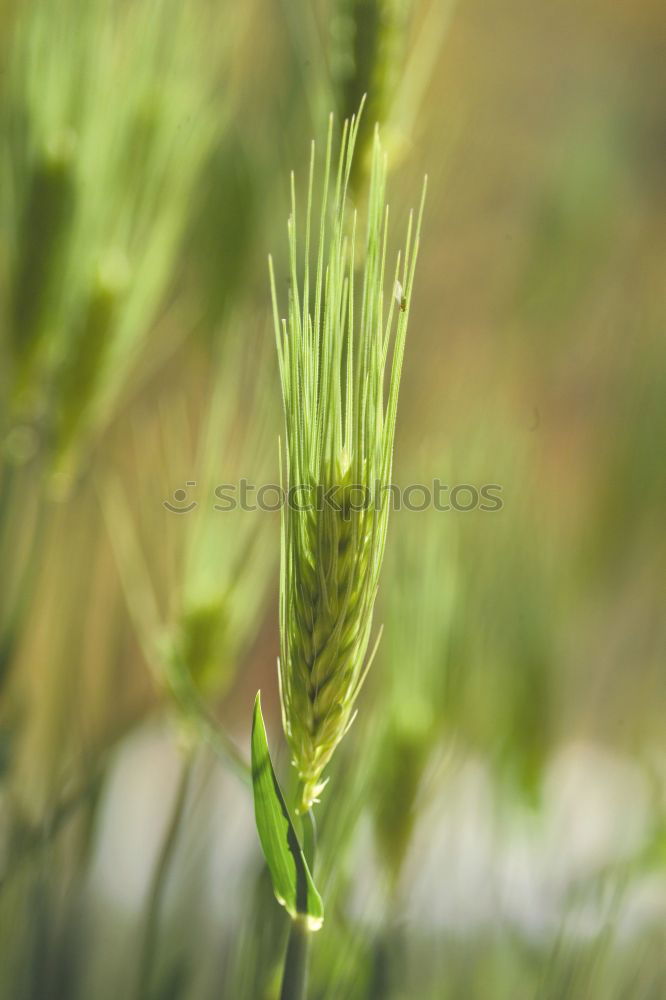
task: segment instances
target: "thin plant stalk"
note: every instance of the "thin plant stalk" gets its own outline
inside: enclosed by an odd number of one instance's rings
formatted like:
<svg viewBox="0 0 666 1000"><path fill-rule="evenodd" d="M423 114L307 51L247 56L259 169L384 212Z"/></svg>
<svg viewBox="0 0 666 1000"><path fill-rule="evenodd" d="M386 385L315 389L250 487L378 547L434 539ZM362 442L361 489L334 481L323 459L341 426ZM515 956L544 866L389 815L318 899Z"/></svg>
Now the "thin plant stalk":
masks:
<svg viewBox="0 0 666 1000"><path fill-rule="evenodd" d="M168 824L153 874L149 890L135 993L136 1000L143 1000L150 995L150 988L155 964L164 896L181 830L193 772L194 754L186 750L182 765L177 788Z"/></svg>
<svg viewBox="0 0 666 1000"><path fill-rule="evenodd" d="M306 926L306 921L302 918L292 919L287 947L280 1000L305 1000L307 988L307 984L311 933Z"/></svg>
<svg viewBox="0 0 666 1000"><path fill-rule="evenodd" d="M37 505L28 528L29 534L26 549L21 564L16 570L15 592L7 606L0 606L0 684L9 673L22 635L30 604L43 563L44 543L49 525L49 520L42 499L38 496ZM16 498L20 500L20 474L15 464L7 465L5 483L0 493L0 501L7 510L0 510L0 523L12 524L12 515L17 512L10 510Z"/></svg>
<svg viewBox="0 0 666 1000"><path fill-rule="evenodd" d="M311 931L306 920L301 917L291 919L290 929L286 952L280 1000L305 1000L306 995L309 966ZM317 833L314 813L311 808L307 813L307 819L304 830L305 852L310 869L313 871L316 859Z"/></svg>

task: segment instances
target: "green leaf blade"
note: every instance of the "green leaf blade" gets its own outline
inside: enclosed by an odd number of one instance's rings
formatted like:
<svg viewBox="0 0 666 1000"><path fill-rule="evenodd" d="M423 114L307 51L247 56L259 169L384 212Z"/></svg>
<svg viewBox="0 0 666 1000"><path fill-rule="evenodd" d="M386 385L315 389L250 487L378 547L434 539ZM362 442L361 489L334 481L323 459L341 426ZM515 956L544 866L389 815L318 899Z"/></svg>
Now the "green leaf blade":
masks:
<svg viewBox="0 0 666 1000"><path fill-rule="evenodd" d="M324 919L323 903L314 883L272 765L261 708L260 693L256 695L254 709L251 742L252 774L256 825L264 856L271 875L274 892L279 903L284 906L292 918L304 920L308 930L315 931L321 927Z"/></svg>

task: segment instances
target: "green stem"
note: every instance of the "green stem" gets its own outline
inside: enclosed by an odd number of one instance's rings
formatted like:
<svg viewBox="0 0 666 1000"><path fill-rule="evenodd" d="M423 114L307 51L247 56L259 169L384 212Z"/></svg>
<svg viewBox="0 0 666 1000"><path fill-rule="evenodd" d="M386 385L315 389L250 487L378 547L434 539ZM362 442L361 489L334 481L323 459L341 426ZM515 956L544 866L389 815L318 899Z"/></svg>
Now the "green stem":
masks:
<svg viewBox="0 0 666 1000"><path fill-rule="evenodd" d="M307 928L305 921L301 918L292 919L287 948L280 1000L305 1000L306 996L309 956L310 933Z"/></svg>
<svg viewBox="0 0 666 1000"><path fill-rule="evenodd" d="M234 742L221 725L211 714L192 680L188 665L175 658L172 663L161 664L161 668L166 666L167 676L171 692L187 722L193 724L201 739L207 743L218 756L222 757L234 772L246 784L251 785L251 772L247 762Z"/></svg>
<svg viewBox="0 0 666 1000"><path fill-rule="evenodd" d="M9 673L21 638L29 607L42 568L45 548L45 537L50 521L43 496L39 496L32 519L28 521L28 542L20 564L15 570L16 585L11 604L0 608L0 685ZM6 465L0 496L0 524L6 531L6 526L16 531L16 527L12 522L12 504L21 488L20 471L11 465ZM7 540L2 537L3 549ZM14 539L9 538L10 545Z"/></svg>
<svg viewBox="0 0 666 1000"><path fill-rule="evenodd" d="M307 813L304 819L303 834L303 849L307 863L312 874L314 874L314 869L316 861L317 847L317 827L313 810L311 808Z"/></svg>
<svg viewBox="0 0 666 1000"><path fill-rule="evenodd" d="M280 1000L306 1000L311 933L304 918L299 917L292 919L287 947ZM313 811L309 810L306 817L310 822L305 824L304 835L304 850L311 873L313 870L316 856L317 840L316 824Z"/></svg>
<svg viewBox="0 0 666 1000"><path fill-rule="evenodd" d="M150 995L150 986L156 956L163 899L184 815L184 809L193 769L193 756L189 752L183 762L179 781L168 825L156 864L149 890L135 995L137 1000L146 1000Z"/></svg>

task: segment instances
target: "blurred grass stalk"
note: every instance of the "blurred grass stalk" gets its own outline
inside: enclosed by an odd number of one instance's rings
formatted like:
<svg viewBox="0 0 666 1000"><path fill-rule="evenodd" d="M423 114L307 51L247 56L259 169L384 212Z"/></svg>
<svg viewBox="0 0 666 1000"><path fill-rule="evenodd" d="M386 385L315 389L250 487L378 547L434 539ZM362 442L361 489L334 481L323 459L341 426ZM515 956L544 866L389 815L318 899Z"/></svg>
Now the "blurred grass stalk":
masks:
<svg viewBox="0 0 666 1000"><path fill-rule="evenodd" d="M143 512L116 479L100 484L102 502L128 605L144 655L160 694L166 696L182 755L181 776L148 892L135 989L137 999L149 995L158 951L162 903L181 829L185 821L189 790L198 749L207 745L244 780L249 780L248 765L209 707L228 692L244 654L255 638L276 561L267 538L270 521L265 514L225 509L216 501L219 482L238 483L243 476L257 483L269 481L268 468L273 396L269 389L266 352L247 337L231 336L218 362L210 405L205 409L199 434L200 446L189 455L186 411L173 402L160 415L157 432L162 447L140 447L139 453L159 456L151 472L142 464L140 473L145 488L136 492L148 502ZM172 449L179 440L183 445L180 461L191 461L198 488L196 510L160 510L161 517L155 518L156 496L149 492L161 482L167 496L173 493L170 477L177 461ZM176 537L175 550L168 555L161 579L154 574L167 536ZM152 548L143 551L149 539Z"/></svg>
<svg viewBox="0 0 666 1000"><path fill-rule="evenodd" d="M309 111L309 127L316 127L333 106L341 120L350 119L356 112L365 94L366 113L360 122L356 156L351 178L351 192L360 200L367 194L375 123L380 125L391 170L405 158L419 130L420 114L427 90L445 42L457 0L324 0L302 9L286 0L282 4L292 46L294 69L299 96L306 91Z"/></svg>
<svg viewBox="0 0 666 1000"><path fill-rule="evenodd" d="M0 89L0 444L2 562L13 583L4 592L0 613L0 682L8 682L39 586L52 530L81 530L81 513L66 505L61 516L51 502L55 495L69 497L99 434L117 414L124 392L151 342L163 356L164 327L157 342L154 330L175 275L182 237L205 162L227 121L229 96L221 91L230 52L243 18L238 8L220 10L206 4L186 5L169 0L138 0L132 3L31 0L11 11L6 61ZM12 697L3 702L1 778L13 783L14 757L24 761L29 749L62 734L42 760L45 782L57 781L72 750L71 733L61 734L63 719L79 705L66 700L79 616L72 614L66 587L64 642L51 644L41 711L24 718L34 701L30 678L16 678ZM228 669L237 649L231 641L242 629L240 609L231 623L218 605L203 608L201 595L188 594L170 654L175 663L178 643L202 686L212 682L205 675L215 657ZM10 816L13 797L8 793L3 802L4 821L17 830L27 828L23 815ZM257 595L248 612L253 621L264 591L245 576L245 599ZM61 822L46 825L40 844L57 835ZM248 565L265 582L271 570L262 575L254 551ZM78 504L89 515L88 496L78 493ZM248 532L238 534L238 559ZM91 798L86 794L71 798L78 806ZM55 804L52 815L72 815ZM237 567L228 567L227 588ZM226 591L219 600L232 604Z"/></svg>
<svg viewBox="0 0 666 1000"><path fill-rule="evenodd" d="M330 75L335 104L342 118L348 118L357 110L363 95L367 95L367 108L359 126L358 151L352 174L352 189L359 194L367 180L368 167L371 161L374 123L382 127L383 142L392 168L404 158L418 128L419 113L427 87L441 52L457 0L436 0L430 3L419 0L333 0L330 21Z"/></svg>
<svg viewBox="0 0 666 1000"><path fill-rule="evenodd" d="M2 353L9 370L3 388L2 438L26 423L65 478L75 473L78 452L108 421L147 341L173 271L177 249L203 163L225 118L226 100L213 99L219 66L223 65L240 15L228 13L225 32L214 31L209 10L168 0L140 0L129 5L103 0L82 4L77 0L32 0L17 12L2 106L1 212L8 238L2 254Z"/></svg>
<svg viewBox="0 0 666 1000"><path fill-rule="evenodd" d="M238 508L228 511L216 492L222 478L233 485L245 477L257 484L269 480L273 397L268 382L266 351L239 337L231 337L214 381L211 404L204 409L198 447L189 452L186 410L174 400L159 414L156 442L140 445L140 453L155 456L151 467L142 462L138 487L139 505L117 477L100 483L101 498L130 613L148 666L159 691L169 696L184 745L203 738L214 743L246 778L248 766L211 721L205 706L224 697L233 682L237 666L256 635L276 560L267 539L271 519ZM173 469L184 461L190 463L197 477L195 509L181 509L160 500L158 483L166 496L173 494ZM174 443L181 441L182 453L176 457ZM155 504L161 505L156 519Z"/></svg>
<svg viewBox="0 0 666 1000"><path fill-rule="evenodd" d="M96 437L116 414L127 386L150 342L160 345L152 333L175 269L182 234L203 165L219 130L225 126L227 96L219 97L219 86L242 15L229 13L224 33L212 29L223 15L204 5L185 5L169 0L138 0L134 3L31 0L12 9L6 67L0 83L0 427L0 463L3 555L13 586L6 588L0 609L0 673L8 679L42 572L47 539L57 520L52 499L72 492Z"/></svg>
<svg viewBox="0 0 666 1000"><path fill-rule="evenodd" d="M388 556L386 598L382 605L387 626L380 656L382 683L377 685L375 696L379 701L381 722L368 741L374 745L373 787L370 796L376 839L388 878L389 908L395 909L400 881L418 809L418 800L428 766L438 750L455 739L455 710L459 695L461 665L454 662L451 651L454 618L460 601L456 521L437 512L415 515L408 513L394 527L394 540Z"/></svg>

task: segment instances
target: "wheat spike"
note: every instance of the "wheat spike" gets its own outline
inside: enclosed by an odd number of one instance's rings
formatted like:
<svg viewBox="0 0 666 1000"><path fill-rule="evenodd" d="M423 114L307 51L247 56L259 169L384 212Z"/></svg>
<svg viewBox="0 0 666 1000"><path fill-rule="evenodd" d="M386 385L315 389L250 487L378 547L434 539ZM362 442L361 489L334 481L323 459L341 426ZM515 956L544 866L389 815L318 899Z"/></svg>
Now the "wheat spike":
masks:
<svg viewBox="0 0 666 1000"><path fill-rule="evenodd" d="M302 256L297 239L295 179L291 178L292 206L288 224L290 279L287 319L280 319L273 266L270 262L274 317L285 414L285 476L290 500L283 509L280 620L281 630L280 681L284 728L300 780L299 811L307 811L321 792L324 769L353 719L354 705L372 657L368 657L374 605L385 543L389 506L386 488L390 482L397 400L424 200L415 227L410 215L404 253L398 255L387 295L384 290L387 254L386 159L375 132L363 252L357 254L357 216L347 196L360 117L344 123L336 172L332 170L333 123L330 119L325 156L314 276L311 272L311 240L316 156L313 142L310 158ZM398 279L405 292L405 309L397 308L391 291Z"/></svg>

